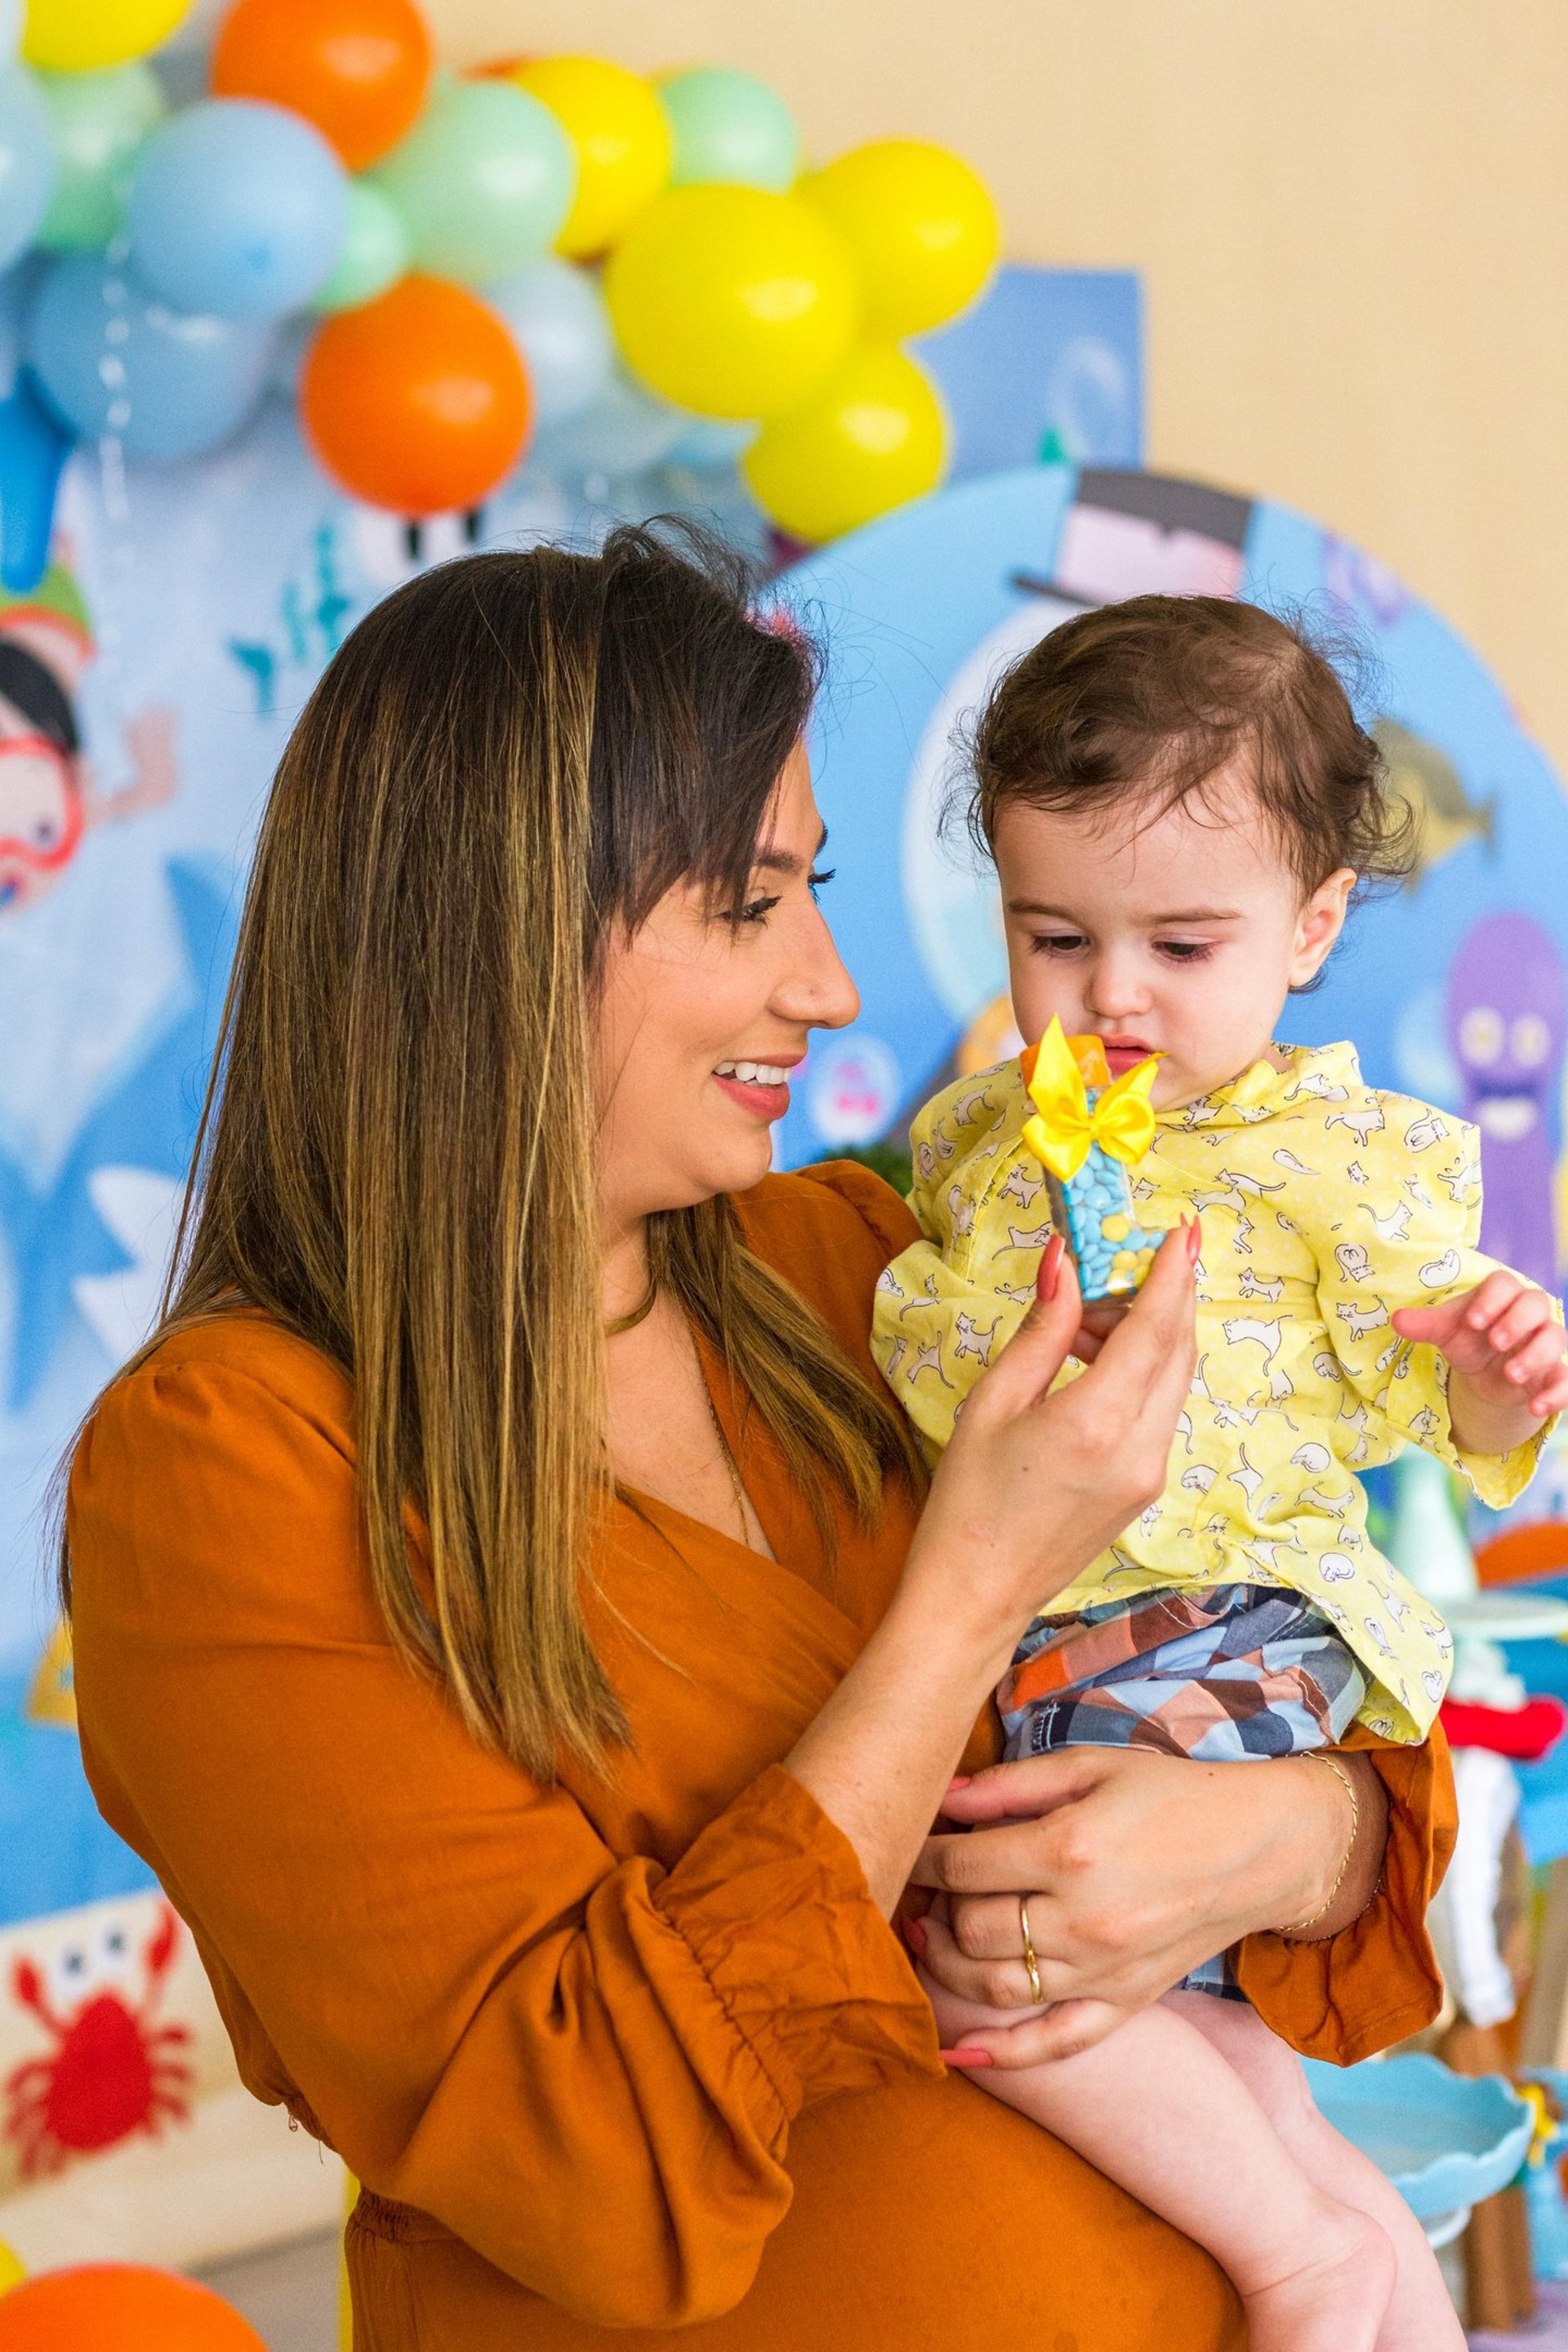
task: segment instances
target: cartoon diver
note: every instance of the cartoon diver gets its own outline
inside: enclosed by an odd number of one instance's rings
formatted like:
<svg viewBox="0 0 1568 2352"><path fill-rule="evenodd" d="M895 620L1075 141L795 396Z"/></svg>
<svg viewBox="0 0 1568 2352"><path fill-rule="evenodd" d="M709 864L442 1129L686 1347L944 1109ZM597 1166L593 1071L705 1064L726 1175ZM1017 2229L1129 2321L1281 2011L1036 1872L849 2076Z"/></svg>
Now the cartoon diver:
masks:
<svg viewBox="0 0 1568 2352"><path fill-rule="evenodd" d="M1386 764L1385 797L1402 799L1415 817L1419 829L1417 861L1405 887L1415 887L1425 874L1469 839L1479 838L1489 847L1493 845L1496 798L1479 804L1471 800L1455 766L1438 747L1385 716L1375 720L1372 731Z"/></svg>
<svg viewBox="0 0 1568 2352"><path fill-rule="evenodd" d="M100 793L82 750L76 709L76 694L95 650L84 603L68 570L55 562L29 596L0 600L0 916L12 912L41 897L64 877L89 830L159 806L172 798L177 787L174 714L165 709L146 709L126 723L125 739L132 771L132 782L115 793Z"/></svg>

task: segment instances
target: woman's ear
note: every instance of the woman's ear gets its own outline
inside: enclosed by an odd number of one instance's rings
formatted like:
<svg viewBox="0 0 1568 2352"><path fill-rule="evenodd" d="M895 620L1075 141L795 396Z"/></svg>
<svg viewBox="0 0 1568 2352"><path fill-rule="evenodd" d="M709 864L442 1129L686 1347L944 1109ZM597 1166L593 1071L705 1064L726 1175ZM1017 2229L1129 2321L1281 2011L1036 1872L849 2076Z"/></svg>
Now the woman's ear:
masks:
<svg viewBox="0 0 1568 2352"><path fill-rule="evenodd" d="M1336 869L1304 903L1300 912L1289 979L1291 989L1302 987L1315 977L1341 934L1346 917L1350 897L1359 877L1353 868Z"/></svg>

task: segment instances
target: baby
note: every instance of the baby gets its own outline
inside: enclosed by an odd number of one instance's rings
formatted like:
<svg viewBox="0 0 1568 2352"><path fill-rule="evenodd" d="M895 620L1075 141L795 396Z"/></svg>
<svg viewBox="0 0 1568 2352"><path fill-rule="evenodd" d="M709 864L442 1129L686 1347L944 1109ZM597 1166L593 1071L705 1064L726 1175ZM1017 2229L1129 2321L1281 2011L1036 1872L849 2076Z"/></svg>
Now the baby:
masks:
<svg viewBox="0 0 1568 2352"><path fill-rule="evenodd" d="M1358 1469L1385 1463L1411 1438L1452 1465L1496 1507L1521 1492L1568 1382L1556 1302L1477 1253L1480 1187L1475 1131L1420 1103L1368 1087L1350 1045L1293 1049L1271 1042L1288 993L1310 986L1340 934L1354 888L1407 866L1409 818L1383 798L1379 761L1331 665L1297 632L1253 606L1152 595L1081 615L1050 635L1002 679L976 729L971 825L997 865L1018 1027L1112 1085L1157 1055L1156 1070L1118 1092L1136 1224L1112 1218L1124 1276L1156 1231L1199 1216L1198 1366L1162 1496L1028 1628L998 1697L1010 1759L1088 1741L1219 1761L1317 1754L1343 1783L1352 1845L1356 1793L1331 1751L1355 1720L1396 1743L1424 1739L1445 1690L1452 1644L1439 1617L1369 1544ZM1317 2115L1297 2061L1257 2017L1220 1955L1156 2005L1071 2058L974 2074L1214 2253L1245 2298L1254 2352L1442 2352L1464 2340L1418 2224L1379 2173ZM932 1446L946 1443L968 1390L1024 1317L1051 1226L1039 1102L1012 1062L949 1087L913 1123L914 1208L925 1234L881 1277L873 1343L885 1378ZM930 1988L949 2045L1019 2021ZM1124 1115L1130 1095L1150 1097L1142 1129ZM1023 1913L1024 1967L1039 1984Z"/></svg>

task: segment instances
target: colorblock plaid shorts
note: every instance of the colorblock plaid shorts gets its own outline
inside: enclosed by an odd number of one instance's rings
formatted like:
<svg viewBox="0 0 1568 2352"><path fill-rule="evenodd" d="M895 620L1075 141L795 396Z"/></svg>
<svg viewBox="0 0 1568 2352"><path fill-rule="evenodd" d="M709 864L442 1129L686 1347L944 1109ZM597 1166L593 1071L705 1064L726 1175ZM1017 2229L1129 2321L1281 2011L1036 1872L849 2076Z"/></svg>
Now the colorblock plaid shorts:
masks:
<svg viewBox="0 0 1568 2352"><path fill-rule="evenodd" d="M1076 1745L1140 1748L1208 1761L1243 1761L1302 1753L1337 1744L1367 1695L1365 1672L1326 1618L1298 1594L1284 1589L1238 1583L1187 1591L1165 1590L1093 1608L1069 1619L1040 1619L1028 1628L996 1696L1010 1761ZM1222 1955L1184 1979L1183 1987L1242 1998Z"/></svg>

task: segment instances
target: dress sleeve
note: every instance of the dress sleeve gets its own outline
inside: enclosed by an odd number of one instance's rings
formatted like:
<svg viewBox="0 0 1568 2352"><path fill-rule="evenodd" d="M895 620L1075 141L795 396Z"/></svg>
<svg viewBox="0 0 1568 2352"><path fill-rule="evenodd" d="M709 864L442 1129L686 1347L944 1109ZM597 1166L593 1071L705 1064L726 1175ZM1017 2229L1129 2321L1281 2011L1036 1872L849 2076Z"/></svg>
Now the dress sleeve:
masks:
<svg viewBox="0 0 1568 2352"><path fill-rule="evenodd" d="M1398 1177L1385 1145L1399 1141L1388 1129L1366 1139L1366 1197L1358 1197L1354 1181L1329 1188L1336 1219L1310 1234L1319 1268L1318 1298L1334 1356L1369 1417L1368 1442L1384 1448L1413 1441L1462 1474L1482 1503L1500 1510L1518 1497L1534 1473L1551 1421L1507 1454L1470 1454L1454 1444L1447 1409L1447 1365L1432 1345L1402 1339L1392 1328L1390 1316L1401 1307L1441 1305L1476 1287L1498 1265L1478 1248L1481 1205L1479 1135L1473 1127L1425 1110L1409 1130L1418 1139L1415 1155L1399 1163L1414 1172Z"/></svg>
<svg viewBox="0 0 1568 2352"><path fill-rule="evenodd" d="M142 1370L110 1393L89 1429L71 1484L78 1686L87 1769L106 1817L154 1861L208 1958L233 2029L236 1987L267 2039L249 2030L252 2088L291 2105L375 2192L432 2214L507 2274L586 2322L660 2329L717 2316L739 2303L792 2196L784 2161L792 2118L829 2095L941 2074L932 2016L846 1839L783 1767L769 1767L705 1828L671 1868L610 1851L566 1790L538 1785L472 1740L452 1708L391 1650L354 1549L353 1467L335 1434L247 1373L206 1362Z"/></svg>
<svg viewBox="0 0 1568 2352"><path fill-rule="evenodd" d="M1336 1937L1320 1943L1292 1942L1276 1934L1258 1934L1243 1941L1234 1958L1238 1981L1254 2007L1275 2032L1302 2053L1347 2066L1401 2041L1428 2025L1442 2007L1442 1980L1426 1925L1426 1913L1453 1852L1458 1818L1448 1747L1438 1727L1420 1747L1389 1745L1358 1724L1351 1727L1342 1746L1366 1751L1384 1787L1390 1807L1384 1865L1378 1889L1366 1911Z"/></svg>

